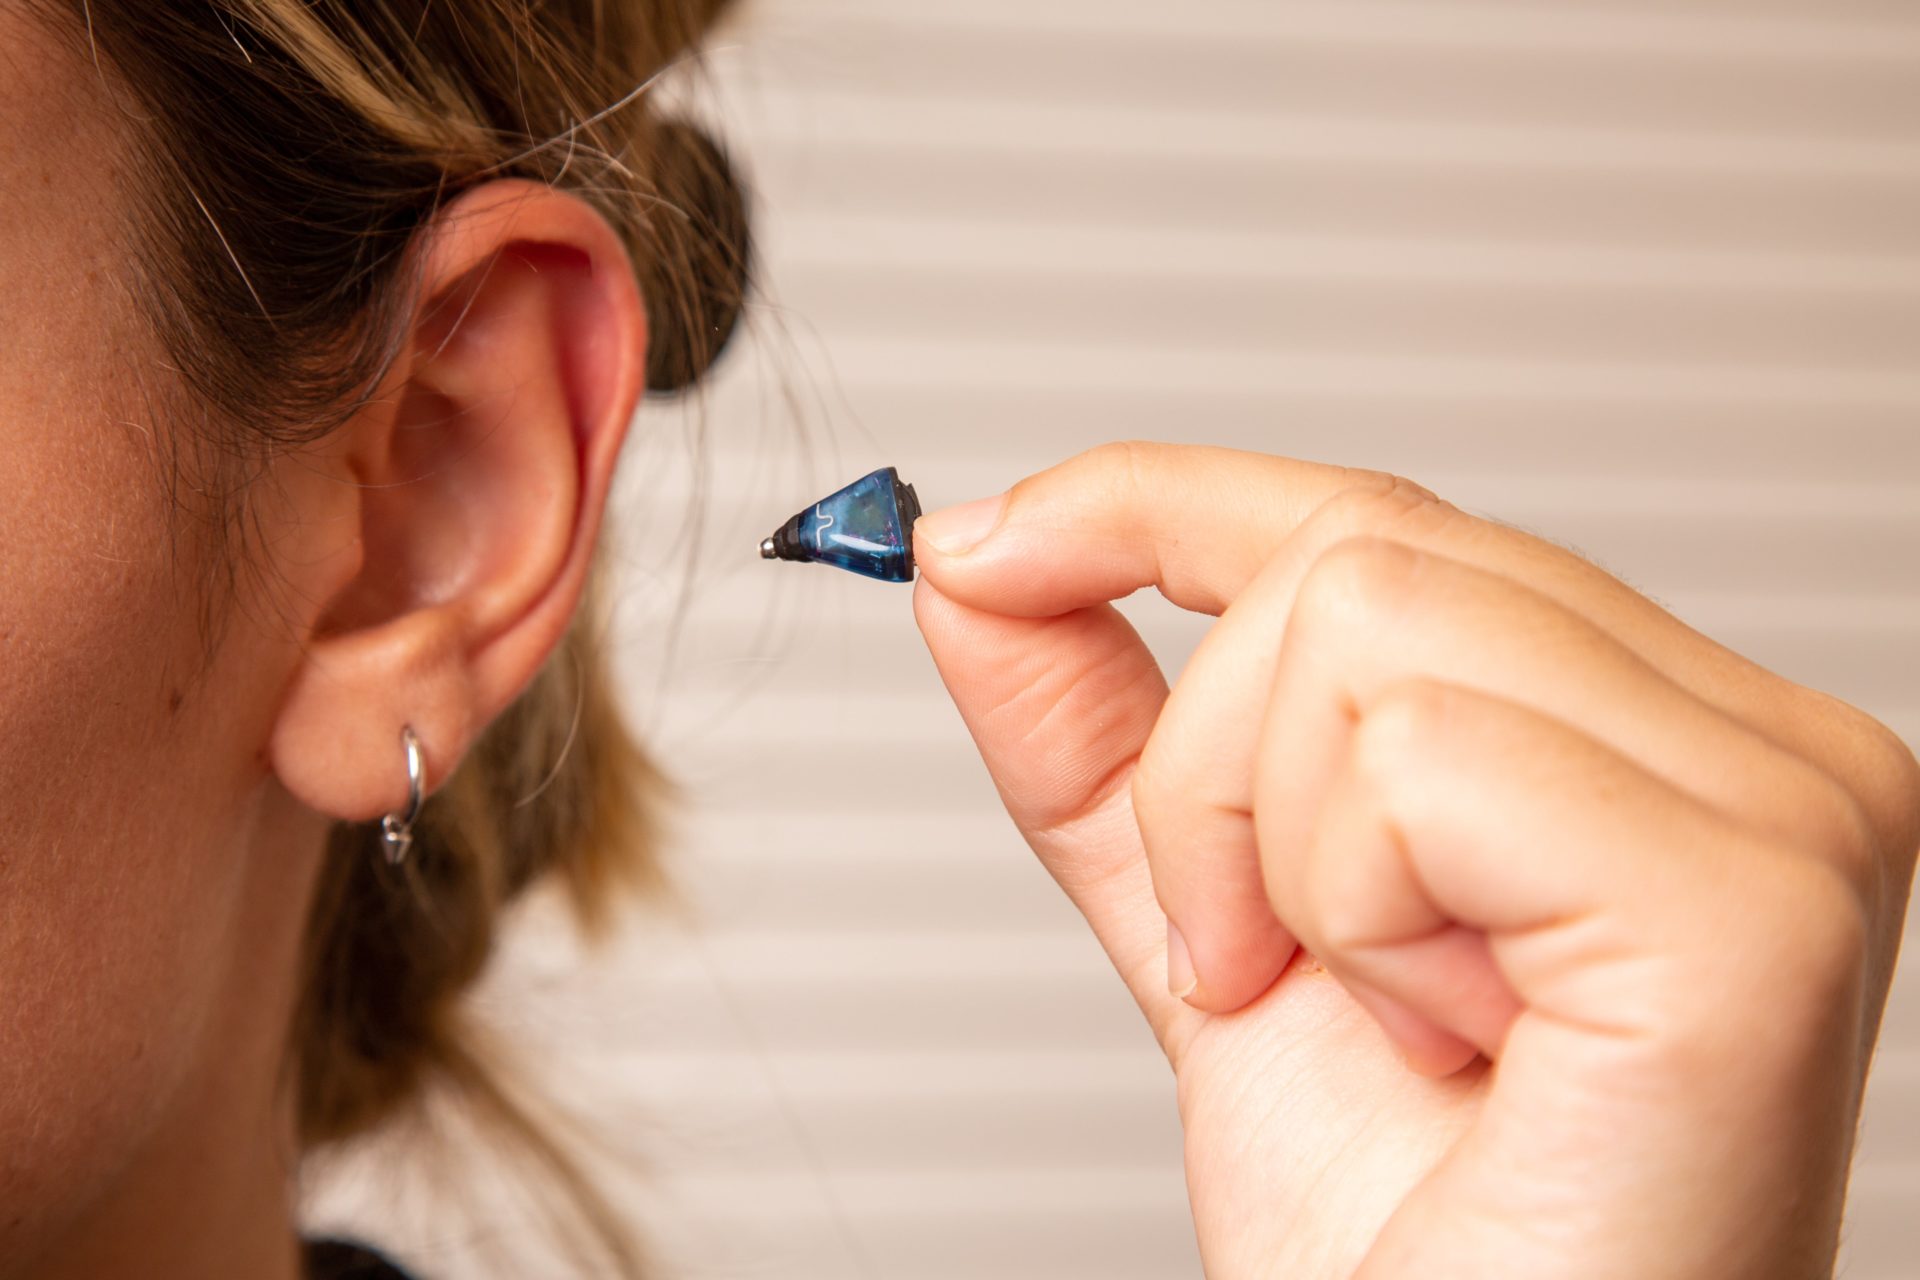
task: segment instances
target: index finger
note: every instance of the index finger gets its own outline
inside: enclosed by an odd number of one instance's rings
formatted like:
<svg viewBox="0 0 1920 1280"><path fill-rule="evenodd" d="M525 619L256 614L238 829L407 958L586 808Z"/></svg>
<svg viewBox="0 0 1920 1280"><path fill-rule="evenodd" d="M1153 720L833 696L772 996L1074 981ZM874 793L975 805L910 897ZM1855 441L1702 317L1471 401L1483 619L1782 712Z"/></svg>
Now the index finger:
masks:
<svg viewBox="0 0 1920 1280"><path fill-rule="evenodd" d="M1329 498L1352 489L1389 489L1401 482L1386 474L1213 447L1126 442L1100 446L1020 482L1004 495L924 515L914 526L915 558L923 574L949 599L1004 616L1045 617L1116 599L1150 584L1181 608L1218 615L1291 533Z"/></svg>
<svg viewBox="0 0 1920 1280"><path fill-rule="evenodd" d="M1131 442L1102 446L1021 482L1003 497L929 514L915 526L916 563L945 596L982 611L1022 617L1054 616L1154 585L1174 604L1218 616L1290 539L1296 579L1319 556L1346 539L1384 537L1511 578L1547 596L1606 632L1675 682L1837 780L1860 801L1880 839L1907 852L1911 755L1883 725L1827 696L1802 689L1704 636L1577 553L1534 536L1459 512L1413 482L1377 471L1344 468L1226 449ZM1281 636L1276 633L1247 670L1249 695L1261 688Z"/></svg>

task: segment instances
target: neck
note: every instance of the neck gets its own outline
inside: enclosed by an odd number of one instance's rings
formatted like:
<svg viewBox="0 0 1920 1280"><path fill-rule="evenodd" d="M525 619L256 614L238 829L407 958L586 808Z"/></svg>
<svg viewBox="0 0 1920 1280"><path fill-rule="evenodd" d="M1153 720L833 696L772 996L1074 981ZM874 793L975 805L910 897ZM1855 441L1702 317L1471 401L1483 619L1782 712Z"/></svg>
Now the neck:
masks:
<svg viewBox="0 0 1920 1280"><path fill-rule="evenodd" d="M34 1270L39 1280L79 1280L108 1276L140 1276L149 1280L187 1280L200 1277L245 1276L252 1280L298 1280L302 1273L291 1200L296 1161L292 1137L280 1138L280 1125L252 1109L235 1107L229 1097L222 1113L203 1128L185 1127L155 1131L145 1158L134 1165L68 1236L66 1249Z"/></svg>
<svg viewBox="0 0 1920 1280"><path fill-rule="evenodd" d="M245 1276L250 1280L299 1280L302 1272L294 1202L299 1162L296 1072L286 1056L304 979L306 918L325 841L325 828L314 815L287 811L256 822L245 876L224 929L227 961L220 994L203 1017L193 1068L123 1171L31 1269L36 1280L93 1280L105 1276L139 1276L146 1280L203 1280L207 1277ZM311 856L290 856L290 850L311 850Z"/></svg>

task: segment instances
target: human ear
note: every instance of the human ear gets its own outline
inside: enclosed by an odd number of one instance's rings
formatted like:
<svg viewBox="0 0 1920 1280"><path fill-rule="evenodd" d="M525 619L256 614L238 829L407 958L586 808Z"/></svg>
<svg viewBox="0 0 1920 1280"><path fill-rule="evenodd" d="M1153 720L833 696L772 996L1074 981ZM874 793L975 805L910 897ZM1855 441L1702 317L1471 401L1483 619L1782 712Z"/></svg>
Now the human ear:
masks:
<svg viewBox="0 0 1920 1280"><path fill-rule="evenodd" d="M284 787L308 807L338 820L365 821L402 807L408 794L400 731L410 725L421 744L427 789L445 780L480 733L530 682L562 639L582 593L619 448L643 388L648 329L631 262L612 226L579 198L518 180L492 182L466 193L435 216L420 247L417 298L403 348L380 392L324 447L318 466L338 479L322 503L334 548L300 584L318 607L272 728L268 762Z"/></svg>

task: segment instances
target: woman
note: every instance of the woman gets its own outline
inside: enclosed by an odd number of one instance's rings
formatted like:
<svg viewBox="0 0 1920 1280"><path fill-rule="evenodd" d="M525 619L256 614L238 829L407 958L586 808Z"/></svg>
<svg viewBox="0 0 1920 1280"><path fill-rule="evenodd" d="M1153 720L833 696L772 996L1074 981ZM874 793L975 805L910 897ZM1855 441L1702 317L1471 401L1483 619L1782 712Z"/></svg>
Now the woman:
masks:
<svg viewBox="0 0 1920 1280"><path fill-rule="evenodd" d="M0 1277L373 1275L365 1252L297 1241L289 1185L303 1154L396 1117L430 1085L456 1084L545 1157L458 1017L503 903L536 878L563 876L589 909L605 885L645 873L641 773L586 644L596 535L620 439L643 388L675 390L699 375L733 323L745 253L739 207L716 151L626 94L694 44L712 6L497 0L0 0L0 312L10 320L0 444L14 488L0 511L0 976ZM1211 1276L1793 1276L1830 1272L1853 1128L1920 839L1920 778L1910 752L1864 715L1753 668L1565 551L1460 513L1409 482L1243 454L1137 445L1106 448L918 526L918 620L1017 823L1095 929L1164 1045L1178 1078L1195 1222ZM1173 692L1108 601L1146 584L1221 619ZM605 1246L590 1275L634 1269L615 1222L587 1201Z"/></svg>

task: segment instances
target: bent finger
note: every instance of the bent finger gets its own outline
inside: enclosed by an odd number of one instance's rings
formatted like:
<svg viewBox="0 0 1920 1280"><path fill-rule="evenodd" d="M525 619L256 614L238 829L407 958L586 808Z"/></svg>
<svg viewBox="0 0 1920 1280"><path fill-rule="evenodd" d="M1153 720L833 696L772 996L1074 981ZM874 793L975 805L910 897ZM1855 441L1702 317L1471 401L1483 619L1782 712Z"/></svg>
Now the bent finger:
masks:
<svg viewBox="0 0 1920 1280"><path fill-rule="evenodd" d="M1723 1007L1731 992L1776 1001L1799 949L1776 932L1790 901L1815 886L1843 883L1825 863L1793 853L1553 716L1482 692L1432 681L1409 681L1380 692L1363 704L1336 777L1319 807L1304 857L1289 848L1291 830L1271 828L1257 809L1263 860L1286 921L1335 975L1352 975L1496 1058L1518 1018L1534 1016L1560 1033L1666 1044L1710 1034L1738 1035L1749 1024ZM1808 910L1820 915L1834 898L1822 893L1804 899ZM1273 778L1263 755L1262 800ZM1817 969L1819 946L1803 959Z"/></svg>
<svg viewBox="0 0 1920 1280"><path fill-rule="evenodd" d="M1467 686L1547 712L1576 726L1686 790L1784 839L1814 846L1844 841L1857 826L1846 797L1805 762L1676 685L1592 622L1529 587L1478 568L1381 540L1351 540L1303 568L1285 551L1232 603L1203 641L1168 700L1133 776L1133 800L1159 900L1186 942L1195 982L1188 1002L1211 1011L1230 1012L1258 996L1283 969L1293 944L1272 906L1274 887L1263 880L1253 824L1255 758L1263 750L1287 761L1268 795L1268 836L1302 848L1350 733L1353 706L1398 681L1428 679Z"/></svg>
<svg viewBox="0 0 1920 1280"><path fill-rule="evenodd" d="M1751 1204L1792 1204L1806 1185L1839 1186L1857 1101L1865 923L1860 899L1827 862L1778 846L1553 717L1459 687L1419 683L1399 686L1362 707L1349 755L1316 827L1313 851L1288 902L1289 920L1335 975L1369 985L1496 1058L1498 1081L1473 1129L1394 1216L1363 1275L1452 1274L1490 1256L1523 1259L1525 1274L1566 1256L1571 1238L1581 1257L1606 1257L1610 1224L1651 1210L1671 1239L1693 1239L1702 1205L1734 1214L1726 1229L1751 1233ZM1543 1240L1526 1225L1538 1221L1540 1192L1609 1209L1580 1219L1599 1234ZM1751 1126L1793 1157L1766 1161L1725 1135ZM1738 1193L1698 1200L1701 1186ZM1816 1198L1810 1212L1838 1211Z"/></svg>

